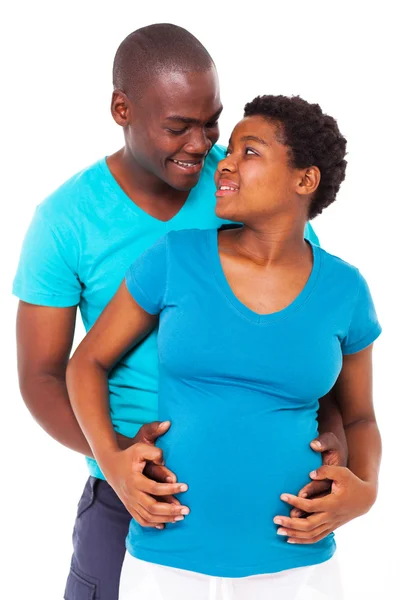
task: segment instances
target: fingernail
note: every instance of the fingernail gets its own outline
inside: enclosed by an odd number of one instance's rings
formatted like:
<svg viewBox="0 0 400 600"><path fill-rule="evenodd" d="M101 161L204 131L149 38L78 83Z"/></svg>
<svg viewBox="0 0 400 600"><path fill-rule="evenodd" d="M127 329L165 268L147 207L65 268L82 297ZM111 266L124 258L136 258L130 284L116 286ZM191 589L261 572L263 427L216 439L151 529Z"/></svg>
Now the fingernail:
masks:
<svg viewBox="0 0 400 600"><path fill-rule="evenodd" d="M166 421L161 423L160 422L159 429L162 428L170 422Z"/></svg>
<svg viewBox="0 0 400 600"><path fill-rule="evenodd" d="M289 499L290 498L286 495L285 494L281 495L281 500L285 501L286 503Z"/></svg>
<svg viewBox="0 0 400 600"><path fill-rule="evenodd" d="M182 485L179 487L180 491L187 491L188 487L185 483L184 485Z"/></svg>
<svg viewBox="0 0 400 600"><path fill-rule="evenodd" d="M164 528L162 525L157 525L154 527L160 530Z"/></svg>
<svg viewBox="0 0 400 600"><path fill-rule="evenodd" d="M186 507L184 507L180 512L182 513L180 514L187 515L189 514L189 509Z"/></svg>
<svg viewBox="0 0 400 600"><path fill-rule="evenodd" d="M288 535L287 531L283 529L278 529L277 531L278 535Z"/></svg>
<svg viewBox="0 0 400 600"><path fill-rule="evenodd" d="M282 525L282 520L278 518L274 518L274 523L278 525Z"/></svg>
<svg viewBox="0 0 400 600"><path fill-rule="evenodd" d="M322 445L320 441L316 440L312 442L312 444L320 448L321 446L322 448Z"/></svg>
<svg viewBox="0 0 400 600"><path fill-rule="evenodd" d="M310 474L311 479L312 478L316 477L317 473L316 471L312 471Z"/></svg>
<svg viewBox="0 0 400 600"><path fill-rule="evenodd" d="M297 542L295 540L289 539L288 538L287 543L295 544Z"/></svg>
<svg viewBox="0 0 400 600"><path fill-rule="evenodd" d="M308 496L309 495L305 492L302 492L300 495L301 498L307 498Z"/></svg>
<svg viewBox="0 0 400 600"><path fill-rule="evenodd" d="M178 516L174 518L174 520L175 522L184 520L184 517L182 516Z"/></svg>
<svg viewBox="0 0 400 600"><path fill-rule="evenodd" d="M171 477L167 477L166 480L166 482L171 483L173 483L173 479Z"/></svg>

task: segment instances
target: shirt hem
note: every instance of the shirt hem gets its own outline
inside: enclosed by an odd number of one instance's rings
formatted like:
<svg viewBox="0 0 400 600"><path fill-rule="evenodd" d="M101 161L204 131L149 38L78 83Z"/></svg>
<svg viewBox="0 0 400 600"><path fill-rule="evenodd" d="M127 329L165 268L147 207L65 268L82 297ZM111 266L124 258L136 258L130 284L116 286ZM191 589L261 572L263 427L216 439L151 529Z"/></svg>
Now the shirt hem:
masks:
<svg viewBox="0 0 400 600"><path fill-rule="evenodd" d="M96 461L90 457L85 457L89 472L90 476L100 479L105 481L106 479L100 469Z"/></svg>
<svg viewBox="0 0 400 600"><path fill-rule="evenodd" d="M171 567L203 574L208 576L221 577L238 578L279 572L297 568L311 566L323 563L332 558L336 550L336 544L334 540L331 547L327 550L317 555L310 553L294 557L289 560L269 561L256 565L251 565L243 567L231 567L214 565L210 566L200 567L197 564L193 564L184 559L165 554L132 547L128 541L126 546L129 553L137 559L167 567Z"/></svg>
<svg viewBox="0 0 400 600"><path fill-rule="evenodd" d="M32 304L58 308L65 308L79 305L80 297L74 296L62 296L50 295L39 292L32 292L24 290L15 284L12 289L12 294L24 302Z"/></svg>

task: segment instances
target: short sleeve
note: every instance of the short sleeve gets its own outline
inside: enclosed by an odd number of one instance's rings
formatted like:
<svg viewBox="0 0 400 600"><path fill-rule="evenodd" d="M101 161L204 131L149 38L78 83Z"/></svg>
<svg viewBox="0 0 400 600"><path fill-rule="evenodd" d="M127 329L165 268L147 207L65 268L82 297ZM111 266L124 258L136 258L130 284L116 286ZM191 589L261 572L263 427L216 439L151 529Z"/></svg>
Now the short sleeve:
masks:
<svg viewBox="0 0 400 600"><path fill-rule="evenodd" d="M153 246L147 250L131 265L126 274L125 280L128 291L140 306L147 312L154 315L158 314L164 307L167 288L167 264L168 236L164 236Z"/></svg>
<svg viewBox="0 0 400 600"><path fill-rule="evenodd" d="M320 244L319 239L310 223L311 222L307 222L305 229L304 236L305 238L315 245L319 246Z"/></svg>
<svg viewBox="0 0 400 600"><path fill-rule="evenodd" d="M23 243L16 275L13 284L13 294L27 303L52 307L66 307L78 305L80 301L81 287L74 265L75 249L57 236L38 207L30 224Z"/></svg>
<svg viewBox="0 0 400 600"><path fill-rule="evenodd" d="M364 349L374 342L378 337L382 330L378 320L374 305L368 285L362 275L358 272L359 281L357 298L347 333L342 342L342 350L343 354L354 354Z"/></svg>

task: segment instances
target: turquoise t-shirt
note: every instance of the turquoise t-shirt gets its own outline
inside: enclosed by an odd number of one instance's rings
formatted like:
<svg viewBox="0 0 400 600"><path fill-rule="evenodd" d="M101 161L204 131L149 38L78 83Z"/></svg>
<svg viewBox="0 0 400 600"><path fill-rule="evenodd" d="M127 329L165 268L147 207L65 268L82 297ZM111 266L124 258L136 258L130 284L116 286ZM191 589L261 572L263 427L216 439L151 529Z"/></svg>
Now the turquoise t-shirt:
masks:
<svg viewBox="0 0 400 600"><path fill-rule="evenodd" d="M25 238L18 268L13 287L13 293L26 303L54 307L79 306L85 329L89 330L118 288L129 265L168 231L193 228L206 229L220 226L223 222L214 214L215 196L214 174L219 161L225 156L226 148L215 144L207 157L200 179L180 211L168 222L161 221L144 212L125 194L112 175L104 159L74 176L38 206ZM143 423L157 420L158 367L155 331L133 351L126 355L110 375L109 384L111 416L115 429L123 435L133 437ZM88 459L91 475L103 477L94 459ZM317 238L309 225L305 235L313 240Z"/></svg>
<svg viewBox="0 0 400 600"><path fill-rule="evenodd" d="M150 314L160 314L158 338L159 376L159 419L171 421L171 429L156 442L162 448L166 464L189 489L178 497L192 511L183 521L167 525L163 531L142 527L132 519L127 542L129 553L142 560L219 577L241 577L273 572L320 563L330 558L336 548L333 534L312 545L287 544L286 537L277 535L273 518L278 514L289 515L290 507L279 499L283 492L295 494L307 481L308 473L321 465L321 455L312 451L308 443L317 436L317 413L320 399L332 388L341 370L343 355L356 353L372 343L381 332L367 284L357 269L312 244L314 260L311 274L304 288L294 301L281 311L261 316L241 303L229 286L220 262L216 230L170 232L138 259L127 272L126 284L133 297Z"/></svg>

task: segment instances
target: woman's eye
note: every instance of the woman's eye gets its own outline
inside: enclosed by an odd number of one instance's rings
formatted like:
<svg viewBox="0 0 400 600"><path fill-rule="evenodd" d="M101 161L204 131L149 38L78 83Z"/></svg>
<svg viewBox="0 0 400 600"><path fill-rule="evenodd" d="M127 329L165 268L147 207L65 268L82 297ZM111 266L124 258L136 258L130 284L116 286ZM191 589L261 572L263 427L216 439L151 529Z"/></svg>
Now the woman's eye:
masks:
<svg viewBox="0 0 400 600"><path fill-rule="evenodd" d="M248 154L253 155L259 155L251 148L247 147L246 149L245 147L245 154L248 155Z"/></svg>

